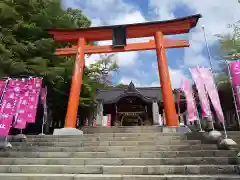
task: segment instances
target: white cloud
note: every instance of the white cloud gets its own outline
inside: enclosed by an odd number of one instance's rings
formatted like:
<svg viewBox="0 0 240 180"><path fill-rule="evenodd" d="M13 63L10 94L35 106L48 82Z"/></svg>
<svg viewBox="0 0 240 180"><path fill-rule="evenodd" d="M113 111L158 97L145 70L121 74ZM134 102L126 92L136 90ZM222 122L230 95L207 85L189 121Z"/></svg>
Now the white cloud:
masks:
<svg viewBox="0 0 240 180"><path fill-rule="evenodd" d="M92 22L92 26L111 25L139 23L147 21L140 11L133 5L129 4L122 0L90 0L86 1L76 0L62 0L63 4L64 5L68 4L72 7L82 9L85 14L90 17ZM134 66L138 57L139 52L125 52L123 53L115 53L116 55L117 61L120 67L127 67ZM100 55L93 55L89 57L91 58L86 59L86 65L93 63L100 59ZM142 41L141 42L149 40L151 38L146 38L142 39L132 39L128 40L128 43L138 42ZM111 45L113 41L101 41L97 44L102 45Z"/></svg>
<svg viewBox="0 0 240 180"><path fill-rule="evenodd" d="M177 18L173 16L173 11L179 6L183 5L197 13L201 13L204 17L199 20L199 24L193 32L189 35L191 46L185 49L185 55L184 60L186 65L191 66L202 65L206 65L206 59L202 55L202 51L205 47L203 34L202 30L201 25L205 25L205 28L207 36L208 42L210 45L216 41L217 39L215 35L218 34L227 33L231 31L227 27L227 25L235 22L240 19L240 5L237 0L230 0L226 1L214 0L209 1L197 0L161 0L161 3L159 3L159 0L149 0L149 5L156 10L155 11L158 15L160 20L166 19Z"/></svg>
<svg viewBox="0 0 240 180"><path fill-rule="evenodd" d="M145 22L146 20L143 16L140 11L136 10L132 11L131 11L126 14L120 14L122 15L115 18L116 19L112 19L108 22L113 25L125 24L140 23Z"/></svg>
<svg viewBox="0 0 240 180"><path fill-rule="evenodd" d="M180 84L183 78L188 79L184 74L183 71L176 69L171 69L170 67L169 71L171 82L172 88L179 88L180 86Z"/></svg>
<svg viewBox="0 0 240 180"><path fill-rule="evenodd" d="M132 81L135 85L137 87L160 87L160 80L158 80L148 83L143 83L142 84L141 79L138 79L130 77L123 76L120 80L119 83L126 84L128 84ZM181 87L180 86L180 84L183 78L185 79L189 79L188 78L183 72L183 71L177 69L173 69L169 68L169 72L171 81L171 85L173 89ZM159 76L158 71L156 71L156 75L157 77Z"/></svg>
<svg viewBox="0 0 240 180"><path fill-rule="evenodd" d="M85 65L88 66L97 62L98 59L99 61L100 55L98 54L93 54L88 57L89 56L85 55Z"/></svg>
<svg viewBox="0 0 240 180"><path fill-rule="evenodd" d="M135 63L138 57L138 53L134 52L123 52L119 53L116 53L117 60L117 64L121 67L128 67L128 68L133 66L134 64L135 66Z"/></svg>
<svg viewBox="0 0 240 180"><path fill-rule="evenodd" d="M180 86L180 84L183 78L186 79L187 79L189 78L185 75L183 69L182 71L182 67L179 68L181 69L174 69L169 67L169 72L171 83L171 85L173 89L175 88L179 88ZM160 78L159 77L159 73L157 63L152 63L153 70L156 72L156 77ZM157 82L159 81L155 81L155 82L152 83L154 84L159 83Z"/></svg>
<svg viewBox="0 0 240 180"><path fill-rule="evenodd" d="M119 83L127 85L132 81L136 87L139 87L140 85L139 80L138 80L134 78L126 77L122 77L119 82Z"/></svg>
<svg viewBox="0 0 240 180"><path fill-rule="evenodd" d="M160 81L155 81L153 82L148 86L153 87L160 87Z"/></svg>
<svg viewBox="0 0 240 180"><path fill-rule="evenodd" d="M103 23L101 19L99 18L95 18L91 19L91 26L94 27L101 26Z"/></svg>
<svg viewBox="0 0 240 180"><path fill-rule="evenodd" d="M203 18L200 19L199 24L188 36L190 40L190 47L184 49L184 57L179 57L184 59L185 67L188 67L200 65L200 66L208 64L206 59L202 53L205 47L203 33L201 27L204 23L208 41L210 45L217 41L215 34L227 33L229 30L227 24L235 22L240 19L240 4L235 0L222 1L218 0L205 1L203 0L149 0L149 9L153 9L159 18L151 20L164 20L177 18L174 15L174 11L179 10L185 6L193 12L202 14ZM72 7L81 9L92 21L92 26L96 26L118 24L123 24L145 22L145 18L136 6L130 4L123 0L89 0L85 1L81 0L62 0L63 4L67 4ZM125 53L116 53L116 59L121 67L131 68L137 65L136 62L139 57L139 52L127 52ZM181 70L173 69L169 69L173 89L179 87L182 76L186 78ZM128 83L132 80L138 86L159 86L159 80L146 84L141 83L141 79L132 78L123 76L121 80L122 83ZM86 59L86 64L88 65L100 59L98 55L93 55ZM137 38L135 39L129 39L127 43L145 42L152 38ZM101 45L111 45L113 41L104 41L98 43ZM155 73L158 78L158 70L154 68ZM148 77L142 76L142 78L148 79L153 77ZM180 36L169 38L173 38L182 37ZM150 15L152 12L149 12Z"/></svg>
<svg viewBox="0 0 240 180"><path fill-rule="evenodd" d="M119 53L115 53L113 57L113 60L116 60L118 65L119 65L120 68L128 68L132 67L135 63L138 57L138 54L134 52L123 52ZM95 63L99 60L101 59L101 54L93 54L89 57L85 56L85 65L88 66Z"/></svg>
<svg viewBox="0 0 240 180"><path fill-rule="evenodd" d="M155 81L151 83L147 84L141 83L141 81L135 78L127 77L125 76L121 78L119 82L119 83L127 85L132 81L134 83L135 87L160 87L160 85L159 81Z"/></svg>

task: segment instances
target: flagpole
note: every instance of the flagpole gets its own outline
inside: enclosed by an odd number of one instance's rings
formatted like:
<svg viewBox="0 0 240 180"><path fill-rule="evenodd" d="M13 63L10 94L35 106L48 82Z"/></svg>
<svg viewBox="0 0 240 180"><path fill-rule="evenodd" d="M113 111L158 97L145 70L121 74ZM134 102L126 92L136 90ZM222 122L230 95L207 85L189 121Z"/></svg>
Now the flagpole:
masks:
<svg viewBox="0 0 240 180"><path fill-rule="evenodd" d="M10 78L8 77L5 82L5 83L0 99L0 105L2 102L3 98L6 91L7 86L9 82ZM8 136L6 136L5 139L5 147L3 148L12 148L12 146L10 142L8 142Z"/></svg>
<svg viewBox="0 0 240 180"><path fill-rule="evenodd" d="M47 94L47 86L45 86L45 87L41 89L41 99L43 107L43 115L42 120L41 133L38 135L45 135L44 132L44 128L45 122L47 119L47 106L46 102Z"/></svg>
<svg viewBox="0 0 240 180"><path fill-rule="evenodd" d="M228 76L230 80L232 93L233 96L235 109L237 117L239 128L240 130L240 119L237 106L235 94L233 88L232 80L232 76L230 72L229 64L228 64L227 60L224 60L227 66L228 72Z"/></svg>
<svg viewBox="0 0 240 180"><path fill-rule="evenodd" d="M202 126L200 118L198 111L196 102L193 90L191 87L192 91L192 94L194 102L194 105L196 113L198 119L200 131L198 132L205 132L202 128Z"/></svg>
<svg viewBox="0 0 240 180"><path fill-rule="evenodd" d="M180 113L181 115L180 111L180 107L181 93L181 88L178 88L178 97L177 101L179 102L177 102L178 108L178 114L179 122L181 123Z"/></svg>
<svg viewBox="0 0 240 180"><path fill-rule="evenodd" d="M210 66L210 70L213 76L214 85L217 91L216 83L213 72L213 68L212 59L209 47L207 40L205 31L205 27L203 25L202 27L203 33L206 47L208 54L208 58ZM228 138L225 124L225 117L224 120L222 124L223 124L224 133L225 135L225 139L226 139Z"/></svg>
<svg viewBox="0 0 240 180"><path fill-rule="evenodd" d="M41 132L42 133L38 135L45 135L44 132L44 123L45 119L43 114L42 123Z"/></svg>

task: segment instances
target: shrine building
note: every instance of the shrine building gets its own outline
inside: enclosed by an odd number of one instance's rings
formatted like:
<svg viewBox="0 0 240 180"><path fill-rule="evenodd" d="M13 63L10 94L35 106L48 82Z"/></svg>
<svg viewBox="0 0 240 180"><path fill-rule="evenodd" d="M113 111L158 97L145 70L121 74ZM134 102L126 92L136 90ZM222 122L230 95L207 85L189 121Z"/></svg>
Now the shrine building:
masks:
<svg viewBox="0 0 240 180"><path fill-rule="evenodd" d="M96 117L98 126L102 125L103 116L111 115L111 126L122 126L145 125L155 125L159 124L159 113L162 117L163 113L163 100L161 91L161 87L144 87L136 88L132 81L127 88L98 89L96 97L97 107L97 112ZM181 113L185 112L186 108L185 100L181 96L180 103L180 108L178 106L178 97L177 92L173 92L174 96L175 104L177 112L180 110L180 114Z"/></svg>

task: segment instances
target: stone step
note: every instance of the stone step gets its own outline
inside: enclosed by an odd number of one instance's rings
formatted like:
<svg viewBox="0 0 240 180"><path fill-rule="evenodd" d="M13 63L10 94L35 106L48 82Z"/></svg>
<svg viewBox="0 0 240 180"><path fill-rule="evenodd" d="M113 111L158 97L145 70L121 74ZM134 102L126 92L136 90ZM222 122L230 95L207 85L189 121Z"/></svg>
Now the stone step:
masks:
<svg viewBox="0 0 240 180"><path fill-rule="evenodd" d="M121 151L99 152L17 152L12 151L0 152L0 157L16 157L43 158L95 158L120 158L124 157L137 158L164 158L185 157L219 157L217 156L224 157L236 157L238 151L234 150L193 150L191 151Z"/></svg>
<svg viewBox="0 0 240 180"><path fill-rule="evenodd" d="M153 132L149 132L145 133L143 132L135 133L129 132L131 133L97 133L93 134L75 135L27 135L28 138L44 138L42 139L49 138L79 138L84 136L85 137L138 137L138 136L142 137L151 136L149 137L156 136L162 136L179 137L193 136L197 137L202 134L200 133L171 133ZM8 139L14 138L16 136L8 136Z"/></svg>
<svg viewBox="0 0 240 180"><path fill-rule="evenodd" d="M125 165L176 165L199 165L203 164L207 165L225 165L229 164L233 165L237 164L237 159L233 157L185 157L179 158L181 157L177 157L175 158L1 158L0 160L0 164L3 165L110 165L114 166Z"/></svg>
<svg viewBox="0 0 240 180"><path fill-rule="evenodd" d="M94 146L74 147L65 147L57 146L53 147L45 146L24 146L26 145L18 146L13 146L11 150L9 151L18 151L45 152L86 152L84 151L91 152L98 152L117 151L139 151L143 150L148 151L170 151L168 150L175 151L179 150L177 151L183 150L181 151L192 150L216 150L218 149L216 145L214 144L200 144L196 145L191 145L193 146L185 145L168 145L170 146L162 145L154 145L148 146L150 145L140 146Z"/></svg>
<svg viewBox="0 0 240 180"><path fill-rule="evenodd" d="M131 126L129 127L110 127L112 128L104 127L95 127L97 128L92 127L84 128L82 129L84 133L84 134L99 133L114 133L119 132L117 133L124 132L159 132L176 132L180 133L189 132L189 129L185 127L173 128L168 127L152 126Z"/></svg>
<svg viewBox="0 0 240 180"><path fill-rule="evenodd" d="M159 129L151 130L137 129L133 130L135 129L114 129L108 128L110 129L102 129L104 130L99 129L95 129L88 131L90 130L84 131L83 130L83 134L98 134L105 133L105 134L109 133L113 134L111 133L164 133Z"/></svg>
<svg viewBox="0 0 240 180"><path fill-rule="evenodd" d="M56 137L40 138L29 138L28 136L27 141L30 142L60 142L79 141L83 142L90 141L147 141L150 139L156 141L161 141L180 140L197 140L197 138L184 136L163 136L159 135L153 136L155 135L139 136L127 137L126 135L123 137L103 137L105 136L99 137L91 137L87 136L83 135L85 136L70 137L72 138L64 137L60 138ZM16 140L12 139L10 141L14 142Z"/></svg>
<svg viewBox="0 0 240 180"><path fill-rule="evenodd" d="M240 134L240 130L238 131L227 131L227 134L230 134L228 135L233 134ZM221 133L224 133L224 131L221 131Z"/></svg>
<svg viewBox="0 0 240 180"><path fill-rule="evenodd" d="M235 165L167 165L135 166L131 165L127 166L114 166L92 165L67 165L69 166L63 165L0 165L0 173L27 173L60 174L113 174L136 175L152 175L175 174L183 174L181 175L190 174L212 174L210 175L217 174L239 174L239 166Z"/></svg>
<svg viewBox="0 0 240 180"><path fill-rule="evenodd" d="M11 144L14 146L21 146L25 145L30 146L55 146L70 147L89 146L131 146L150 145L194 145L201 144L201 141L199 140L184 140L186 141L178 140L174 140L170 141L164 140L162 141L98 141L80 142L82 141L77 142L73 141L74 142L12 142Z"/></svg>
<svg viewBox="0 0 240 180"><path fill-rule="evenodd" d="M31 143L35 142L37 143L52 142L56 143L63 142L100 142L98 141L105 142L125 142L129 141L134 142L132 141L143 142L149 142L150 139L152 143L153 142L170 142L170 141L178 143L179 142L200 142L200 140L198 139L187 139L173 138L155 137L144 137L132 138L130 137L126 138L122 138L118 137L120 138L113 138L115 139L107 138L81 138L77 139L73 138L69 139L64 138L60 139L28 139L25 141ZM14 142L13 140L12 142Z"/></svg>
<svg viewBox="0 0 240 180"><path fill-rule="evenodd" d="M3 173L5 174L0 174L0 179L7 180L239 180L239 176L237 175L226 175L222 174L216 175L113 175L93 174L21 174Z"/></svg>

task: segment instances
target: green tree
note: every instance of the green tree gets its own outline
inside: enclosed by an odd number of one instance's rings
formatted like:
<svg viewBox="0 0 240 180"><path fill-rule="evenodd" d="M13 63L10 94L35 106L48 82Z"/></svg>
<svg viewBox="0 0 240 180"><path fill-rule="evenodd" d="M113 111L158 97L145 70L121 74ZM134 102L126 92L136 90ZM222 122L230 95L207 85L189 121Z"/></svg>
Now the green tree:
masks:
<svg viewBox="0 0 240 180"><path fill-rule="evenodd" d="M121 84L116 85L117 88L127 88L128 86L128 85L120 83Z"/></svg>
<svg viewBox="0 0 240 180"><path fill-rule="evenodd" d="M233 32L228 34L218 35L218 36L223 54L224 58L230 60L236 60L240 58L240 21L237 22L237 23L229 25L229 27L232 31Z"/></svg>
<svg viewBox="0 0 240 180"><path fill-rule="evenodd" d="M56 43L46 30L49 28L85 28L91 26L91 21L83 14L81 10L71 9L64 10L62 9L60 0L1 0L0 5L0 68L1 66L0 77L13 76L43 76L44 84L48 86L48 106L51 112L53 120L62 122L65 116L71 82L71 79L75 57L63 57L55 56L54 52L57 47L63 47L69 44L63 44L63 45ZM111 66L108 70L109 72L117 69L116 63L109 59L110 60L102 60L88 68L85 67L85 73L83 77L83 82L81 98L81 103L87 105L91 106L94 98L94 92L98 86L105 86L99 82L93 74L96 73L100 76L98 67L101 67L101 64L105 63Z"/></svg>
<svg viewBox="0 0 240 180"><path fill-rule="evenodd" d="M229 25L230 30L231 28L231 33L219 35L216 36L219 38L220 46L220 51L219 55L220 57L219 59L223 62L223 59L228 61L229 62L240 59L240 21L239 21L234 24ZM228 76L228 68L225 62L224 64L226 65L222 66L223 73L216 75L216 77L215 78L219 94L223 109L224 110L233 110L234 108L233 98L230 80Z"/></svg>

